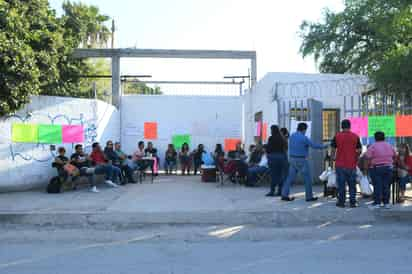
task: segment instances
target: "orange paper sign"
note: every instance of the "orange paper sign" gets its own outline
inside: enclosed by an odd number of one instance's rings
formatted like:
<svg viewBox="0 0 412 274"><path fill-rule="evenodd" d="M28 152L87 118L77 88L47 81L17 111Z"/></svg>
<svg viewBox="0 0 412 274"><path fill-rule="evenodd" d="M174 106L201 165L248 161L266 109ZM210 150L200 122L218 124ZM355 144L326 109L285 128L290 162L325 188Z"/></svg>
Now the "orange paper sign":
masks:
<svg viewBox="0 0 412 274"><path fill-rule="evenodd" d="M224 142L224 150L227 151L231 151L236 150L236 145L239 143L241 143L241 140L239 139L225 139Z"/></svg>
<svg viewBox="0 0 412 274"><path fill-rule="evenodd" d="M157 131L157 123L155 122L147 122L145 123L144 124L144 138L146 139L153 140L158 138Z"/></svg>
<svg viewBox="0 0 412 274"><path fill-rule="evenodd" d="M267 123L263 123L262 132L262 140L265 142L267 139L267 133L268 125Z"/></svg>
<svg viewBox="0 0 412 274"><path fill-rule="evenodd" d="M410 115L406 116L396 116L396 136L399 137L411 137L412 135L412 116Z"/></svg>

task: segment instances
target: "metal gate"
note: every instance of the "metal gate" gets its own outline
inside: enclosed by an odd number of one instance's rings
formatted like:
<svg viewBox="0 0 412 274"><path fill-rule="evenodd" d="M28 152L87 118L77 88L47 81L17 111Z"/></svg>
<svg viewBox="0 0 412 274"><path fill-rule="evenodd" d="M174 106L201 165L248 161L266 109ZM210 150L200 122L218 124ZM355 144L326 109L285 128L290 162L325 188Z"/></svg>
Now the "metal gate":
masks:
<svg viewBox="0 0 412 274"><path fill-rule="evenodd" d="M291 122L294 118L297 121L311 121L311 140L316 143L322 143L323 135L323 126L322 115L323 105L320 101L312 99L308 99L306 100L278 100L278 108L279 126L288 128L289 132L292 133L296 131L296 128L291 128ZM309 162L312 172L314 181L317 181L318 176L323 170L324 151L311 149L309 156Z"/></svg>

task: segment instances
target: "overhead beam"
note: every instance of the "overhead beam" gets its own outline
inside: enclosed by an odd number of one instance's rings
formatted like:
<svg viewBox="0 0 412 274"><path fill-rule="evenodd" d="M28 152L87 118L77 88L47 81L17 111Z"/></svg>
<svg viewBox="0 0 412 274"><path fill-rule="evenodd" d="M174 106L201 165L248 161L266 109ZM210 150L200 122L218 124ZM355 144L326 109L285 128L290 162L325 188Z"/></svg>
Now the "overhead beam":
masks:
<svg viewBox="0 0 412 274"><path fill-rule="evenodd" d="M73 56L76 58L110 58L115 56L120 57L152 58L182 58L205 59L256 59L256 51L238 51L216 50L186 50L164 49L127 49L75 49Z"/></svg>

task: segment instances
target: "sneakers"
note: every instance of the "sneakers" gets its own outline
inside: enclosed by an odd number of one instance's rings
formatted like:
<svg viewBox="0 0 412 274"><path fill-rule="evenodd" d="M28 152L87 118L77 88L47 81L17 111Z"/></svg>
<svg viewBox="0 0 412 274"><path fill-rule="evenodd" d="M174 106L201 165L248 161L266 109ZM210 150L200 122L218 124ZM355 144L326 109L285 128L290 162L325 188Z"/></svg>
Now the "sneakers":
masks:
<svg viewBox="0 0 412 274"><path fill-rule="evenodd" d="M281 200L284 201L290 202L295 200L295 198L293 197L282 197Z"/></svg>
<svg viewBox="0 0 412 274"><path fill-rule="evenodd" d="M392 208L390 204L384 204L383 208L386 209L391 209Z"/></svg>
<svg viewBox="0 0 412 274"><path fill-rule="evenodd" d="M97 193L99 193L99 191L96 186L93 186L90 190L90 192Z"/></svg>
<svg viewBox="0 0 412 274"><path fill-rule="evenodd" d="M313 202L318 200L318 197L313 197L309 199L306 199L306 202Z"/></svg>
<svg viewBox="0 0 412 274"><path fill-rule="evenodd" d="M375 210L380 208L380 205L378 204L372 203L374 204L369 205L368 208L372 210Z"/></svg>
<svg viewBox="0 0 412 274"><path fill-rule="evenodd" d="M118 185L114 183L110 180L105 180L105 182L106 184L115 188L119 186Z"/></svg>

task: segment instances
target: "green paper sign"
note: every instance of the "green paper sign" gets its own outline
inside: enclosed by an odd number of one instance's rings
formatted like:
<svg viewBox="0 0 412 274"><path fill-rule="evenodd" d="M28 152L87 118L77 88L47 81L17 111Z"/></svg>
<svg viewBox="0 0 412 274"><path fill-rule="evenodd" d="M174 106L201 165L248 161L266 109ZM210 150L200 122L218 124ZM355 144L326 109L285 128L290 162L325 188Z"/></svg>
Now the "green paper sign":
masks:
<svg viewBox="0 0 412 274"><path fill-rule="evenodd" d="M38 125L28 124L17 123L12 125L12 141L16 143L37 143L38 141Z"/></svg>
<svg viewBox="0 0 412 274"><path fill-rule="evenodd" d="M176 149L177 148L181 148L184 143L188 143L190 146L191 136L192 135L173 135L172 138L172 142Z"/></svg>
<svg viewBox="0 0 412 274"><path fill-rule="evenodd" d="M368 134L371 138L372 137L374 136L375 132L380 131L384 132L385 136L390 137L395 137L396 135L396 117L394 116L370 116L368 119Z"/></svg>
<svg viewBox="0 0 412 274"><path fill-rule="evenodd" d="M62 126L60 125L39 125L38 132L38 139L39 143L50 144L61 144L62 142Z"/></svg>

